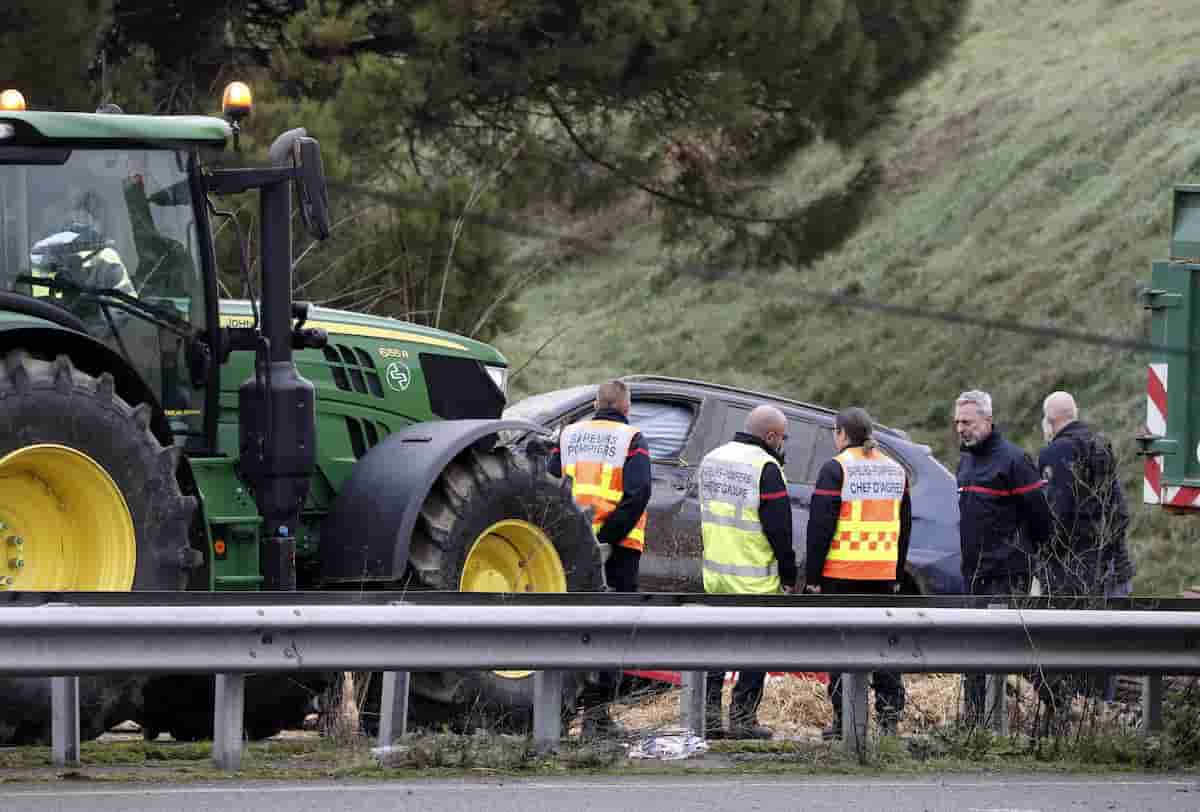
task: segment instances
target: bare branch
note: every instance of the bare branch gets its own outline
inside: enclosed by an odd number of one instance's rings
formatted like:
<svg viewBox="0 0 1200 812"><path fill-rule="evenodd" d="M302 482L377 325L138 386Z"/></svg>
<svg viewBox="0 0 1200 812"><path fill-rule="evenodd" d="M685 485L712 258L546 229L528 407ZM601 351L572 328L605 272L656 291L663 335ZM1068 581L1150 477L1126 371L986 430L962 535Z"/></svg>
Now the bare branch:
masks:
<svg viewBox="0 0 1200 812"><path fill-rule="evenodd" d="M504 162L488 177L476 179L465 206L456 219L444 268L434 323L434 327L440 327L440 319L443 309L445 292L457 244L465 225L467 213L473 209L486 189L500 177L522 150L523 144L518 144L511 152Z"/></svg>
<svg viewBox="0 0 1200 812"><path fill-rule="evenodd" d="M515 293L521 290L536 277L554 264L554 258L548 258L528 272L510 281L501 292L484 310L468 335L474 338L490 319L494 311L508 298Z"/></svg>

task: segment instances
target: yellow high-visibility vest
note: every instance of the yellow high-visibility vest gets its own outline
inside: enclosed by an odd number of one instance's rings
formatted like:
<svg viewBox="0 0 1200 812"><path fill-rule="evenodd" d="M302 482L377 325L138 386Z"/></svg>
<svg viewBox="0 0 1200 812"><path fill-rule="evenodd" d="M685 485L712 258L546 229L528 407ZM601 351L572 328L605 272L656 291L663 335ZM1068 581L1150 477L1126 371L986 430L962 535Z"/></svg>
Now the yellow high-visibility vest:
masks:
<svg viewBox="0 0 1200 812"><path fill-rule="evenodd" d="M902 466L876 449L866 452L860 447L850 447L833 458L842 466L843 478L839 519L822 571L824 577L851 580L895 580L899 554L900 508L906 485L906 473Z"/></svg>
<svg viewBox="0 0 1200 812"><path fill-rule="evenodd" d="M623 497L623 468L638 429L622 422L605 420L589 420L573 424L564 429L559 440L563 474L572 478L572 494L576 505L593 508L592 527L597 534ZM617 545L642 552L645 544L646 515L643 511L635 526Z"/></svg>
<svg viewBox="0 0 1200 812"><path fill-rule="evenodd" d="M775 554L763 530L759 515L761 476L766 467L780 465L767 451L749 443L731 442L711 451L702 462L699 473L703 546L703 581L707 593L773 594L782 591Z"/></svg>
<svg viewBox="0 0 1200 812"><path fill-rule="evenodd" d="M137 296L137 291L119 254L112 247L105 247L99 251L91 252L80 252L79 256L83 259L82 269L93 277L99 269L110 270L109 277L101 284L90 278L83 281L95 287L112 288L132 296ZM33 284L30 295L40 298L63 298L62 291L54 290L47 286ZM57 275L56 271L34 268L29 275L39 278L54 279Z"/></svg>

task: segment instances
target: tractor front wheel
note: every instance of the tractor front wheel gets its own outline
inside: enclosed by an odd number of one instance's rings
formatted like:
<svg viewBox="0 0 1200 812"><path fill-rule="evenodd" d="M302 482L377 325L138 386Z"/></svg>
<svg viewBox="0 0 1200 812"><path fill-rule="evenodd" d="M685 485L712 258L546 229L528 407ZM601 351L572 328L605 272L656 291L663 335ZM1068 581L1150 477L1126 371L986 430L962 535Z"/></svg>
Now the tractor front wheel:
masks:
<svg viewBox="0 0 1200 812"><path fill-rule="evenodd" d="M506 446L487 452L470 449L445 468L424 502L410 546L410 565L417 580L425 588L450 591L528 593L599 591L603 585L601 555L587 518L573 502L568 482L548 476L541 461L524 457ZM525 727L532 718L533 696L532 671L413 673L413 693L455 709L456 722L468 728L478 724ZM564 681L563 711L572 712L585 675Z"/></svg>
<svg viewBox="0 0 1200 812"><path fill-rule="evenodd" d="M0 364L0 546L0 589L35 591L93 591L178 590L185 588L192 559L187 536L197 500L181 493L176 474L180 451L163 447L149 430L151 411L147 405L130 406L115 391L112 375L94 377L78 370L66 355L44 360L24 350L11 350ZM29 743L48 739L49 691L47 679L0 680L0 743ZM88 678L81 683L81 725L89 735L98 732L136 707L141 687L136 679Z"/></svg>

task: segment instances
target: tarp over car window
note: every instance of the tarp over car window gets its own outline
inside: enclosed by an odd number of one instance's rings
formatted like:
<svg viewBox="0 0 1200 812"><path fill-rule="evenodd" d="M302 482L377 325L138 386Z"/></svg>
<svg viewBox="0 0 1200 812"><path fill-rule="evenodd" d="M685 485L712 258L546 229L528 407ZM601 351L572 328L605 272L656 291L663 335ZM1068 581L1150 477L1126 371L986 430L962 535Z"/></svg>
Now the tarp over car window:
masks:
<svg viewBox="0 0 1200 812"><path fill-rule="evenodd" d="M677 459L681 457L694 419L694 410L688 404L634 399L628 421L640 430L647 441L652 459Z"/></svg>

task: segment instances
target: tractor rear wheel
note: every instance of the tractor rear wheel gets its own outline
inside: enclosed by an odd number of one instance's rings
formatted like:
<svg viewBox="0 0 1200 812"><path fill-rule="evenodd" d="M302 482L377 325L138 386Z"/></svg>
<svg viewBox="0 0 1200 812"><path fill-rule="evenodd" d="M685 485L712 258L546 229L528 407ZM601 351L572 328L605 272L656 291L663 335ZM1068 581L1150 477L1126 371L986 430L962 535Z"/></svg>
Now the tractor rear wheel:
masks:
<svg viewBox="0 0 1200 812"><path fill-rule="evenodd" d="M181 493L176 475L180 450L163 447L149 430L151 411L148 405L131 406L115 392L112 375L91 376L77 369L65 354L49 361L20 349L7 352L0 367L0 543L5 547L0 563L0 589L33 591L87 591L180 590L185 587L193 556L188 543L189 528L197 500ZM49 738L49 680L0 680L0 694L8 700L0 708L0 743L28 743ZM138 702L143 680L124 678L87 678L80 683L84 735L93 735L123 718Z"/></svg>
<svg viewBox="0 0 1200 812"><path fill-rule="evenodd" d="M410 545L410 565L421 586L436 590L510 593L599 591L603 586L601 555L587 517L573 502L568 482L548 476L543 461L528 458L505 446L489 452L469 450L446 467L426 498ZM533 678L530 671L413 673L413 692L437 705L453 706L456 723L469 729L475 726L526 727L532 718ZM563 712L572 713L585 675L564 681Z"/></svg>

